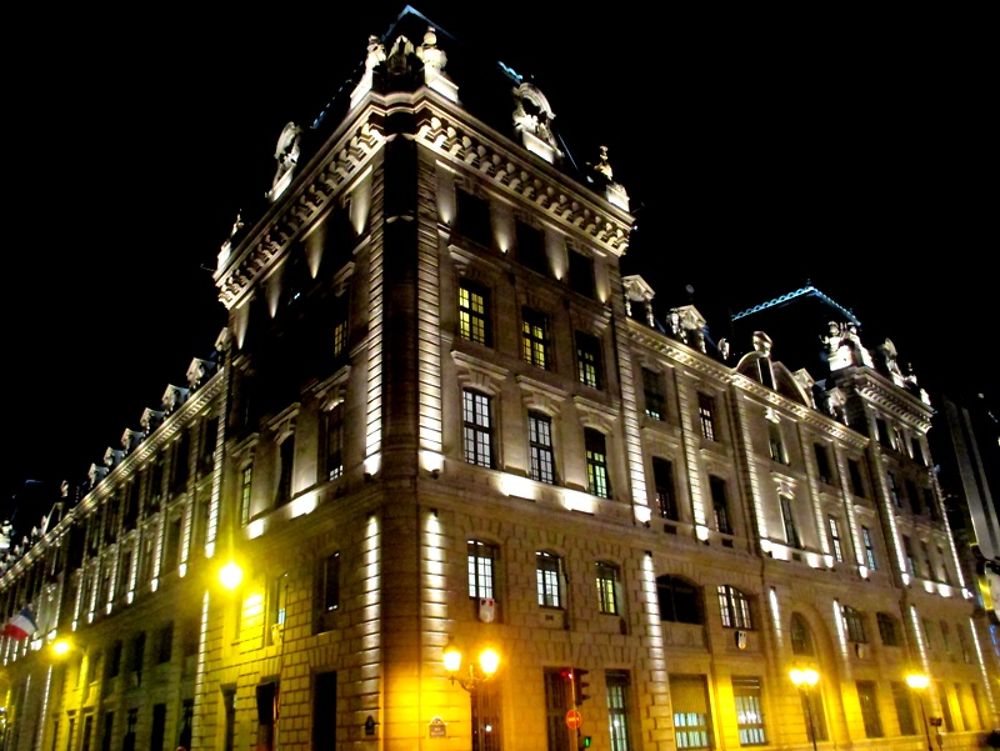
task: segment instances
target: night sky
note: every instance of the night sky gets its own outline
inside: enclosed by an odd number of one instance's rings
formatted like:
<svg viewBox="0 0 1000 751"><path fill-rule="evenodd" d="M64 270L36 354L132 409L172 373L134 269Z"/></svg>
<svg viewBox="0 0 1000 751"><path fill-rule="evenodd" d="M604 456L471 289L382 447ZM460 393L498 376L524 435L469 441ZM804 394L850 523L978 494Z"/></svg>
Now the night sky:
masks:
<svg viewBox="0 0 1000 751"><path fill-rule="evenodd" d="M689 300L684 286L693 285L695 305L719 316L799 287L808 279L857 314L869 329L889 333L926 386L997 396L998 379L991 368L996 274L985 270L996 254L996 118L989 103L995 91L976 19L762 15L680 15L664 8L584 16L575 3L526 14L527 4L429 2L417 7L452 34L535 79L557 112L556 126L580 162L595 160L598 144L608 144L616 178L628 188L639 222L623 270L644 275L658 291L656 314ZM225 320L210 276L237 209L270 188L276 138L286 121L309 122L362 62L368 35L385 31L402 6L367 2L363 12L318 17L286 6L254 19L212 24L196 15L105 19L90 9L78 18L28 19L4 52L7 129L6 285L7 439L2 465L3 501L22 533L47 509L62 478L75 484L148 406L157 406L167 382L183 384L190 357L206 355ZM725 318L709 317L714 332L725 331ZM462 70L448 69L461 87Z"/></svg>

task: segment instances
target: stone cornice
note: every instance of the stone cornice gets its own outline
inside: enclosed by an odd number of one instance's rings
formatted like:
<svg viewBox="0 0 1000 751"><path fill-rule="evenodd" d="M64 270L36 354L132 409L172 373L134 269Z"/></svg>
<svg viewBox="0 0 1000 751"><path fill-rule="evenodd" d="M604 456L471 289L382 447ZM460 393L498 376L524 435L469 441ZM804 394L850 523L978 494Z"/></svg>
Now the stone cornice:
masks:
<svg viewBox="0 0 1000 751"><path fill-rule="evenodd" d="M372 121L373 108L369 105L344 122L323 148L313 157L293 182L294 190L271 207L234 249L224 267L216 271L214 277L219 290L220 301L229 309L239 302L256 280L269 272L276 259L310 222L324 211L334 196L359 175L384 143L384 137L380 126Z"/></svg>
<svg viewBox="0 0 1000 751"><path fill-rule="evenodd" d="M86 515L102 502L124 478L134 473L138 465L145 462L168 442L203 409L222 392L225 386L224 370L219 370L189 397L187 401L171 415L131 453L122 460L101 482L97 487L89 491L77 505L67 510L58 524L43 537L36 541L26 553L0 577L0 592L21 575L26 568L45 555L53 543L60 542L77 518Z"/></svg>
<svg viewBox="0 0 1000 751"><path fill-rule="evenodd" d="M895 385L876 371L869 368L857 368L837 382L847 381L862 398L891 414L912 428L925 434L930 428L934 412L933 408Z"/></svg>
<svg viewBox="0 0 1000 751"><path fill-rule="evenodd" d="M490 181L495 186L542 210L551 219L555 219L573 234L582 234L585 241L596 244L617 256L623 255L628 248L629 234L633 221L632 216L595 195L590 195L568 177L543 161L534 159L523 148L460 108L430 93L419 107L417 140L446 160Z"/></svg>
<svg viewBox="0 0 1000 751"><path fill-rule="evenodd" d="M635 343L649 348L673 361L677 362L702 375L715 380L721 385L735 387L744 393L794 416L798 420L823 433L844 441L857 448L862 449L867 446L869 439L827 416L766 387L683 343L659 333L632 319L627 319L629 335Z"/></svg>

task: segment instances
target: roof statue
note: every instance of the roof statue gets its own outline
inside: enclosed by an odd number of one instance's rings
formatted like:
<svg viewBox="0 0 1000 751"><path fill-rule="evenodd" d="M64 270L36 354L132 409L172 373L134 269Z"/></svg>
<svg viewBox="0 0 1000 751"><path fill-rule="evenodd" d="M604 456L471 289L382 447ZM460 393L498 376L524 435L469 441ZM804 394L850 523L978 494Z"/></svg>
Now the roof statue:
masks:
<svg viewBox="0 0 1000 751"><path fill-rule="evenodd" d="M290 183L300 155L301 147L301 128L295 123L290 121L284 126L278 140L274 156L277 166L271 189L265 196L273 203L285 191Z"/></svg>

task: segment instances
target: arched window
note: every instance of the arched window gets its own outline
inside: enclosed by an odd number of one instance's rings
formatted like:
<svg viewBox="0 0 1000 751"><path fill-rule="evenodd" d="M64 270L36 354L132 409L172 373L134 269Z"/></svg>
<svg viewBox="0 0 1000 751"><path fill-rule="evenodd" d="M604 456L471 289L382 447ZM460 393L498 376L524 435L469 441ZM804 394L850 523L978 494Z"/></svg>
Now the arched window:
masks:
<svg viewBox="0 0 1000 751"><path fill-rule="evenodd" d="M717 589L720 607L722 623L724 627L751 630L753 625L749 600L743 592L729 585L719 585Z"/></svg>
<svg viewBox="0 0 1000 751"><path fill-rule="evenodd" d="M792 613L790 629L790 638L793 654L798 655L815 655L813 641L810 629L806 620L799 612Z"/></svg>
<svg viewBox="0 0 1000 751"><path fill-rule="evenodd" d="M660 615L661 621L675 622L691 624L702 624L704 619L700 592L698 587L692 583L682 578L668 575L659 576L656 581Z"/></svg>

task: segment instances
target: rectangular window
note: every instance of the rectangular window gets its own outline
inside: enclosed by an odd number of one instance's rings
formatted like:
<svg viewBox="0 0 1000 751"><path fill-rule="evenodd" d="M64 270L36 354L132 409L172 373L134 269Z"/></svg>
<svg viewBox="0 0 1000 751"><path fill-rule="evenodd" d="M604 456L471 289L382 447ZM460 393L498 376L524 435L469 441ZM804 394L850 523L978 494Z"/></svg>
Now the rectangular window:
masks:
<svg viewBox="0 0 1000 751"><path fill-rule="evenodd" d="M940 681L936 682L937 688L937 693L940 701L940 705L944 723L945 730L950 733L955 731L950 702L944 683Z"/></svg>
<svg viewBox="0 0 1000 751"><path fill-rule="evenodd" d="M163 564L164 573L171 573L178 567L182 527L182 519L179 517L171 520L167 532L166 549Z"/></svg>
<svg viewBox="0 0 1000 751"><path fill-rule="evenodd" d="M860 460L848 459L848 467L852 491L854 495L862 498L866 497Z"/></svg>
<svg viewBox="0 0 1000 751"><path fill-rule="evenodd" d="M872 681L857 681L856 685L862 716L866 737L871 738L883 737L883 733L877 701L876 684Z"/></svg>
<svg viewBox="0 0 1000 751"><path fill-rule="evenodd" d="M732 676L732 684L737 715L737 723L740 746L766 745L767 741L764 728L761 694L761 680L756 677L742 677Z"/></svg>
<svg viewBox="0 0 1000 751"><path fill-rule="evenodd" d="M101 751L112 751L113 732L114 720L114 711L108 711L104 713L102 732ZM58 737L58 723L55 724L54 731L54 735Z"/></svg>
<svg viewBox="0 0 1000 751"><path fill-rule="evenodd" d="M598 561L596 565L596 582L599 606L599 613L614 615L619 614L618 589L618 568L614 565Z"/></svg>
<svg viewBox="0 0 1000 751"><path fill-rule="evenodd" d="M602 432L588 428L585 431L585 445L589 493L604 498L611 498L611 493L609 479L605 437Z"/></svg>
<svg viewBox="0 0 1000 751"><path fill-rule="evenodd" d="M743 592L729 585L718 585L717 590L720 606L720 614L723 627L750 630L754 629L749 601Z"/></svg>
<svg viewBox="0 0 1000 751"><path fill-rule="evenodd" d="M576 342L577 366L577 378L580 383L591 388L599 389L603 388L602 377L602 362L600 346L600 341L595 337L578 331L575 336Z"/></svg>
<svg viewBox="0 0 1000 751"><path fill-rule="evenodd" d="M709 441L716 441L715 408L715 398L699 392L698 397L698 404L700 424L703 438Z"/></svg>
<svg viewBox="0 0 1000 751"><path fill-rule="evenodd" d="M240 522L243 527L249 522L251 514L251 495L253 476L253 465L247 465L242 471L241 475L240 498Z"/></svg>
<svg viewBox="0 0 1000 751"><path fill-rule="evenodd" d="M911 478L904 478L904 486L906 490L906 494L912 510L916 514L922 514L923 510L920 496L919 496L916 484Z"/></svg>
<svg viewBox="0 0 1000 751"><path fill-rule="evenodd" d="M153 705L152 722L152 726L150 740L150 749L162 749L164 745L166 730L166 704L162 703L158 703Z"/></svg>
<svg viewBox="0 0 1000 751"><path fill-rule="evenodd" d="M346 313L338 315L333 323L332 336L332 353L334 358L338 359L346 352L347 342L348 325L346 317Z"/></svg>
<svg viewBox="0 0 1000 751"><path fill-rule="evenodd" d="M543 231L517 219L516 226L517 257L521 264L528 268L545 275L549 274L549 267L545 244L545 235Z"/></svg>
<svg viewBox="0 0 1000 751"><path fill-rule="evenodd" d="M560 580L561 576L560 565L561 561L559 557L548 552L540 551L536 553L536 573L538 604L543 607L558 608L562 607Z"/></svg>
<svg viewBox="0 0 1000 751"><path fill-rule="evenodd" d="M610 742L610 751L630 751L631 747L629 738L628 723L628 698L629 676L626 671L606 671L605 678L607 692Z"/></svg>
<svg viewBox="0 0 1000 751"><path fill-rule="evenodd" d="M209 416L203 424L198 463L200 473L208 473L213 468L218 432L218 421L215 417Z"/></svg>
<svg viewBox="0 0 1000 751"><path fill-rule="evenodd" d="M940 518L932 489L929 487L925 487L923 491L924 493L924 503L931 521L939 521Z"/></svg>
<svg viewBox="0 0 1000 751"><path fill-rule="evenodd" d="M173 634L173 622L170 622L159 630L157 637L157 663L160 664L170 662L172 656Z"/></svg>
<svg viewBox="0 0 1000 751"><path fill-rule="evenodd" d="M675 521L679 520L678 508L676 500L674 475L672 463L668 460L657 457L653 457L652 461L656 501L661 518Z"/></svg>
<svg viewBox="0 0 1000 751"><path fill-rule="evenodd" d="M862 644L866 644L868 640L866 635L864 621L861 612L849 606L845 605L841 608L844 629L850 642Z"/></svg>
<svg viewBox="0 0 1000 751"><path fill-rule="evenodd" d="M268 631L266 635L268 644L274 644L279 642L286 621L288 598L288 574L284 573L272 580L271 586L268 595Z"/></svg>
<svg viewBox="0 0 1000 751"><path fill-rule="evenodd" d="M544 369L549 368L548 349L548 320L545 315L525 307L522 311L522 359L532 365Z"/></svg>
<svg viewBox="0 0 1000 751"><path fill-rule="evenodd" d="M489 320L489 294L487 290L464 279L460 284L459 291L459 331L462 338L475 343L490 346L491 342Z"/></svg>
<svg viewBox="0 0 1000 751"><path fill-rule="evenodd" d="M113 644L109 652L106 673L107 678L113 678L119 675L121 667L121 660L123 652L123 642L117 639Z"/></svg>
<svg viewBox="0 0 1000 751"><path fill-rule="evenodd" d="M785 495L780 495L779 500L786 541L790 546L799 550L802 546L798 533L793 512L792 503L792 497Z"/></svg>
<svg viewBox="0 0 1000 751"><path fill-rule="evenodd" d="M833 479L829 457L828 449L825 445L816 443L814 446L814 451L816 459L818 477L819 481L825 484L832 484Z"/></svg>
<svg viewBox="0 0 1000 751"><path fill-rule="evenodd" d="M844 562L844 557L838 518L829 515L828 520L828 525L831 543L832 548L836 562Z"/></svg>
<svg viewBox="0 0 1000 751"><path fill-rule="evenodd" d="M951 648L950 631L950 627L948 623L942 620L939 624L941 633L942 645L946 655L951 656L952 652Z"/></svg>
<svg viewBox="0 0 1000 751"><path fill-rule="evenodd" d="M568 272L570 289L580 294L591 298L595 297L595 277L594 260L590 257L569 249L568 254L569 267Z"/></svg>
<svg viewBox="0 0 1000 751"><path fill-rule="evenodd" d="M495 546L476 540L468 540L467 545L467 557L468 589L469 597L475 599L495 598L494 576L495 570L496 550Z"/></svg>
<svg viewBox="0 0 1000 751"><path fill-rule="evenodd" d="M321 574L322 578L322 599L324 612L331 612L337 610L340 606L340 566L341 558L340 553L336 552L326 557L323 562Z"/></svg>
<svg viewBox="0 0 1000 751"><path fill-rule="evenodd" d="M488 200L481 198L461 189L456 189L456 226L460 234L480 245L488 247L492 246L491 238L492 234L491 228L490 205Z"/></svg>
<svg viewBox="0 0 1000 751"><path fill-rule="evenodd" d="M141 632L133 638L131 643L130 660L129 666L131 672L140 677L136 682L141 683L141 674L143 670L146 638L145 632Z"/></svg>
<svg viewBox="0 0 1000 751"><path fill-rule="evenodd" d="M328 481L336 480L343 475L344 465L343 459L344 437L344 403L340 402L324 413L322 426L324 479Z"/></svg>
<svg viewBox="0 0 1000 751"><path fill-rule="evenodd" d="M878 570L877 561L874 550L872 536L869 528L863 525L861 528L863 542L865 550L865 556L868 567L873 571Z"/></svg>
<svg viewBox="0 0 1000 751"><path fill-rule="evenodd" d="M337 675L335 671L316 673L313 697L313 749L336 749L337 705Z"/></svg>
<svg viewBox="0 0 1000 751"><path fill-rule="evenodd" d="M567 676L564 669L554 668L544 668L544 680L546 711L547 751L571 751L570 738L568 730L565 724L565 715L569 708L570 681Z"/></svg>
<svg viewBox="0 0 1000 751"><path fill-rule="evenodd" d="M733 531L730 521L728 505L727 489L725 480L715 475L710 475L709 479L710 491L717 530L721 533L732 535Z"/></svg>
<svg viewBox="0 0 1000 751"><path fill-rule="evenodd" d="M803 715L807 717L811 714L812 720L812 727L807 726L807 739L811 742L828 740L828 736L821 692L818 688L814 691L801 691L801 700Z"/></svg>
<svg viewBox="0 0 1000 751"><path fill-rule="evenodd" d="M278 480L275 506L281 506L289 502L292 496L292 476L295 442L294 435L288 434L281 442L278 449L279 464L278 469Z"/></svg>
<svg viewBox="0 0 1000 751"><path fill-rule="evenodd" d="M650 418L661 421L666 419L666 405L661 373L642 367L642 376L645 406L645 414Z"/></svg>
<svg viewBox="0 0 1000 751"><path fill-rule="evenodd" d="M554 449L553 450L551 417L531 411L528 415L530 465L530 475L532 479L550 484L555 483Z"/></svg>
<svg viewBox="0 0 1000 751"><path fill-rule="evenodd" d="M712 737L708 696L706 679L704 675L683 676L677 675L669 675L670 696L673 709L673 721L675 732L675 744L678 749L695 749L710 748Z"/></svg>
<svg viewBox="0 0 1000 751"><path fill-rule="evenodd" d="M235 703L235 688L226 688L222 690L224 713L224 736L223 751L233 751L235 742L235 722L236 718Z"/></svg>
<svg viewBox="0 0 1000 751"><path fill-rule="evenodd" d="M895 473L891 470L887 472L887 478L890 494L894 505L898 508L902 508L902 500L900 491Z"/></svg>
<svg viewBox="0 0 1000 751"><path fill-rule="evenodd" d="M882 643L886 646L900 646L901 643L896 619L888 613L883 612L879 612L876 617Z"/></svg>
<svg viewBox="0 0 1000 751"><path fill-rule="evenodd" d="M944 550L941 546L937 546L938 558L940 562L940 569L939 580L947 584L951 585L951 579L947 565L947 559Z"/></svg>
<svg viewBox="0 0 1000 751"><path fill-rule="evenodd" d="M885 446L890 446L891 444L890 436L886 422L881 418L876 418L876 430L879 443Z"/></svg>
<svg viewBox="0 0 1000 751"><path fill-rule="evenodd" d="M191 443L191 429L182 430L180 439L175 442L171 454L169 488L171 495L183 492L186 488L189 471L189 467Z"/></svg>
<svg viewBox="0 0 1000 751"><path fill-rule="evenodd" d="M902 535L903 547L909 573L915 576L919 575L919 571L913 551L911 538L907 535Z"/></svg>
<svg viewBox="0 0 1000 751"><path fill-rule="evenodd" d="M475 465L488 468L493 467L491 409L491 398L481 393L466 389L463 393L463 436L464 456L466 461Z"/></svg>
<svg viewBox="0 0 1000 751"><path fill-rule="evenodd" d="M915 735L917 731L912 709L911 696L910 689L902 682L898 681L894 681L890 684L901 735Z"/></svg>
<svg viewBox="0 0 1000 751"><path fill-rule="evenodd" d="M772 460L781 464L788 464L787 460L780 425L774 422L768 422L769 444L769 455Z"/></svg>

